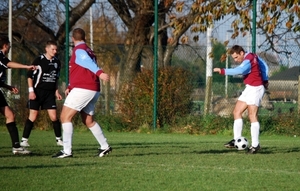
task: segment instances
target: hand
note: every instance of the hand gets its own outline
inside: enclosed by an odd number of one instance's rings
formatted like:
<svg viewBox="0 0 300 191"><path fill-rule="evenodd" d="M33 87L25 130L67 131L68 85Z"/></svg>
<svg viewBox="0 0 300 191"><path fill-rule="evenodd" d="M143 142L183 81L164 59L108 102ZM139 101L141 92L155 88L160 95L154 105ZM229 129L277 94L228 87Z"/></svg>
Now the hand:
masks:
<svg viewBox="0 0 300 191"><path fill-rule="evenodd" d="M264 84L263 84L265 89L267 90L268 89L268 85L269 85L268 81L265 81Z"/></svg>
<svg viewBox="0 0 300 191"><path fill-rule="evenodd" d="M62 96L61 95L58 91L57 89L55 93L57 100L62 100Z"/></svg>
<svg viewBox="0 0 300 191"><path fill-rule="evenodd" d="M29 70L36 70L37 69L36 66L32 65L31 65L26 68Z"/></svg>
<svg viewBox="0 0 300 191"><path fill-rule="evenodd" d="M69 94L70 90L68 89L66 89L65 92L65 96L67 96Z"/></svg>
<svg viewBox="0 0 300 191"><path fill-rule="evenodd" d="M13 86L10 86L8 89L15 94L17 94L19 92L17 88Z"/></svg>
<svg viewBox="0 0 300 191"><path fill-rule="evenodd" d="M36 94L32 91L31 93L30 91L28 95L29 99L30 100L35 100L36 98Z"/></svg>
<svg viewBox="0 0 300 191"><path fill-rule="evenodd" d="M213 71L215 72L219 72L217 73L221 74L221 69L219 68L214 68Z"/></svg>
<svg viewBox="0 0 300 191"><path fill-rule="evenodd" d="M104 73L101 73L99 76L100 79L105 81L109 81L110 78L108 74Z"/></svg>

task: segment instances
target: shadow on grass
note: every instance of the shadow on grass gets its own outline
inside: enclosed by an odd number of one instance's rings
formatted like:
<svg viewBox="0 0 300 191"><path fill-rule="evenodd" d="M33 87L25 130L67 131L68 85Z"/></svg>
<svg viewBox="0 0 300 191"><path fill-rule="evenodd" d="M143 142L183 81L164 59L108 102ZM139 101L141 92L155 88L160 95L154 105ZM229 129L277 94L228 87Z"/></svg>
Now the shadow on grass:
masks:
<svg viewBox="0 0 300 191"><path fill-rule="evenodd" d="M198 144L187 142L180 142L177 144L173 142L158 142L160 143L152 142L147 143L141 142L128 142L124 143L120 143L111 145L114 151L110 154L110 157L140 156L163 155L193 154L221 154L240 153L244 155L245 151L238 151L235 149L228 149L223 147L222 143L214 142L199 142L199 148ZM75 144L73 147L74 158L78 157L95 156L97 153L98 144ZM266 146L261 148L261 150L256 154L266 154L287 153L291 153L300 152L300 147L270 147ZM51 147L51 150L43 151L38 148L35 151L32 147L32 154L28 155L28 157L48 156L50 157L61 150L63 147ZM6 147L0 149L2 150L6 150L3 156L0 150L0 159L1 158L11 157L10 147ZM206 145L205 149L202 144L208 145L210 144L214 144L215 149L209 149ZM16 155L17 158L19 156L24 157L24 155ZM220 147L216 148L216 144L220 145Z"/></svg>
<svg viewBox="0 0 300 191"><path fill-rule="evenodd" d="M300 152L300 147L287 148L273 147L263 147L255 154L268 154L285 153L289 153ZM238 151L234 149L227 149L222 150L213 150L199 151L195 151L195 153L202 154L221 154L235 152L246 153L246 151Z"/></svg>
<svg viewBox="0 0 300 191"><path fill-rule="evenodd" d="M220 145L220 149L203 149L203 147L199 146L199 150L195 151L196 146L195 143L185 142L181 142L175 145L174 142L158 142L160 143L152 142L148 143L134 142L129 142L127 143L120 143L111 145L113 149L112 153L119 153L116 155L112 154L113 157L134 156L160 155L169 155L183 153L181 154L187 153L186 154L190 153L197 154L220 154L233 153L238 152L242 154L247 151L238 151L235 149L228 149L223 147L221 142ZM257 154L268 154L285 153L300 152L300 147L287 148L273 147L263 147ZM84 144L81 144L74 146L73 151L77 153L95 151L95 145L89 144L90 145ZM219 144L215 142L199 142L199 144ZM119 148L123 152L118 152ZM149 149L149 151L142 150L144 149ZM124 151L129 149L128 152ZM126 154L122 153L126 152Z"/></svg>
<svg viewBox="0 0 300 191"><path fill-rule="evenodd" d="M83 166L85 167L89 165L89 166L96 165L93 163L89 163L91 164L85 163L81 164L75 163L77 164L72 164L68 163L67 165L59 165L55 164L51 165L43 165L45 164L38 165L34 165L18 166L12 166L4 167L0 167L0 170L6 170L6 169L10 170L27 169L36 169L53 168L60 168L68 166L66 167L70 168L68 167L74 167ZM67 160L65 159L58 159L61 160Z"/></svg>

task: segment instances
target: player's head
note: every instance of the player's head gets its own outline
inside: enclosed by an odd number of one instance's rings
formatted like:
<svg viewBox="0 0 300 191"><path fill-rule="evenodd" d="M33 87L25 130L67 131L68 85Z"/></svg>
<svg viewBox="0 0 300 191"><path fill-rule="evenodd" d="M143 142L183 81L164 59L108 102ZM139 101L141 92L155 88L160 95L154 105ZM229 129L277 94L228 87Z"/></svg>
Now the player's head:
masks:
<svg viewBox="0 0 300 191"><path fill-rule="evenodd" d="M235 62L238 62L239 63L243 62L245 53L244 49L240 46L239 45L235 45L230 49L230 53Z"/></svg>
<svg viewBox="0 0 300 191"><path fill-rule="evenodd" d="M0 50L5 54L7 54L9 52L10 48L10 42L8 37L6 36L0 36Z"/></svg>
<svg viewBox="0 0 300 191"><path fill-rule="evenodd" d="M77 29L74 29L72 33L72 37L74 41L85 41L85 32L84 30L80 28L75 28Z"/></svg>
<svg viewBox="0 0 300 191"><path fill-rule="evenodd" d="M46 55L47 57L52 59L56 54L57 52L57 43L55 41L51 40L49 41L47 41L46 44L45 48L46 52Z"/></svg>

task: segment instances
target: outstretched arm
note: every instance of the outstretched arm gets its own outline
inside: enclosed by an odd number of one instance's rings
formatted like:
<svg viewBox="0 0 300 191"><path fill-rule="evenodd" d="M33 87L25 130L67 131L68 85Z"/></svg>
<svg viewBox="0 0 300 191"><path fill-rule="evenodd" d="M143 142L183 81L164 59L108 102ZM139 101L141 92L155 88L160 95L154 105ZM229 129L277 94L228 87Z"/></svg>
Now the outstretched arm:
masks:
<svg viewBox="0 0 300 191"><path fill-rule="evenodd" d="M32 65L28 66L30 65L26 65L15 62L10 61L7 65L9 68L15 68L24 69L35 70L35 66Z"/></svg>
<svg viewBox="0 0 300 191"><path fill-rule="evenodd" d="M240 65L235 68L231 68L227 69L223 68L214 68L214 72L217 72L222 75L244 75L248 74L251 70L251 64L249 60L244 60Z"/></svg>

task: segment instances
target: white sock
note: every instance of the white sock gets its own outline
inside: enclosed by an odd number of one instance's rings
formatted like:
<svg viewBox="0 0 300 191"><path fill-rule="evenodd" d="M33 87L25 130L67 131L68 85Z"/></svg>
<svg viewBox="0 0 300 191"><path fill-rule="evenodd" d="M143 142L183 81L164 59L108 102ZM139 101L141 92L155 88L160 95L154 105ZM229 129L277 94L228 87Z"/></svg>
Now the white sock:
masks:
<svg viewBox="0 0 300 191"><path fill-rule="evenodd" d="M98 142L100 146L100 149L107 149L109 146L105 137L103 133L101 128L97 122L96 121L95 125L89 128L94 136Z"/></svg>
<svg viewBox="0 0 300 191"><path fill-rule="evenodd" d="M233 128L234 138L235 139L236 139L242 136L243 122L243 120L241 119L238 119L234 120Z"/></svg>
<svg viewBox="0 0 300 191"><path fill-rule="evenodd" d="M63 149L64 153L69 154L73 153L72 152L72 140L73 130L73 126L71 122L66 122L68 123L62 123L63 135Z"/></svg>
<svg viewBox="0 0 300 191"><path fill-rule="evenodd" d="M253 122L255 123L251 123L251 138L252 142L251 143L253 144L250 144L254 147L257 147L259 143L259 134L260 126L259 122Z"/></svg>

